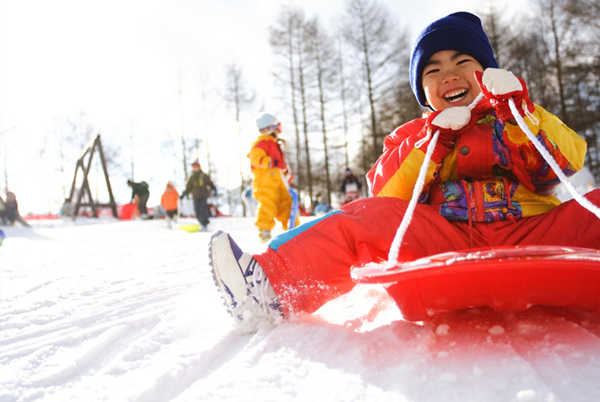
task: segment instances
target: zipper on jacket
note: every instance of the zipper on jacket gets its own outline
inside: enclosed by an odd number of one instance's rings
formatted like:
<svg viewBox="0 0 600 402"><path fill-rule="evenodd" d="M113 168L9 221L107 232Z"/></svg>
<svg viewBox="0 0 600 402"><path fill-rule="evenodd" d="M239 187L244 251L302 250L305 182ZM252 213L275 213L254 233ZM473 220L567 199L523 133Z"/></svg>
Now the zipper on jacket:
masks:
<svg viewBox="0 0 600 402"><path fill-rule="evenodd" d="M482 182L478 181L473 181L473 196L475 204L475 221L480 222L485 222L485 210L484 201L483 186Z"/></svg>

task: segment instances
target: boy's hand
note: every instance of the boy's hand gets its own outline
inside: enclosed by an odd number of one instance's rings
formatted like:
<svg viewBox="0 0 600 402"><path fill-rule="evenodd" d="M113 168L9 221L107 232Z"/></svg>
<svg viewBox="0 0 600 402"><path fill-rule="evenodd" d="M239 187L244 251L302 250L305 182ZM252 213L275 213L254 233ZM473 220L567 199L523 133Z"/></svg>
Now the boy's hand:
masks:
<svg viewBox="0 0 600 402"><path fill-rule="evenodd" d="M435 134L439 129L440 133L438 140L438 144L443 145L433 150L432 159L435 163L441 163L443 159L451 150L455 142L457 136L461 134L459 131L468 126L471 120L471 112L468 107L458 106L431 113L427 118L425 125L428 133L420 132L421 138L415 143L415 147L419 148L431 138L431 134Z"/></svg>
<svg viewBox="0 0 600 402"><path fill-rule="evenodd" d="M496 110L497 117L503 121L507 121L514 118L508 104L508 99L513 99L522 116L528 112L532 114L535 108L529 97L525 81L512 73L502 69L488 68L482 73L475 70L475 76L479 84L481 90L485 97L489 99L491 104Z"/></svg>
<svg viewBox="0 0 600 402"><path fill-rule="evenodd" d="M489 92L492 96L502 100L506 100L514 96L522 93L524 87L516 76L511 72L501 69L491 68L487 68L483 73L479 72L475 73L481 88Z"/></svg>
<svg viewBox="0 0 600 402"><path fill-rule="evenodd" d="M455 133L468 125L471 119L471 112L469 108L465 106L458 106L434 112L429 115L426 121L427 127L431 129L434 134L438 129L441 134L446 134Z"/></svg>

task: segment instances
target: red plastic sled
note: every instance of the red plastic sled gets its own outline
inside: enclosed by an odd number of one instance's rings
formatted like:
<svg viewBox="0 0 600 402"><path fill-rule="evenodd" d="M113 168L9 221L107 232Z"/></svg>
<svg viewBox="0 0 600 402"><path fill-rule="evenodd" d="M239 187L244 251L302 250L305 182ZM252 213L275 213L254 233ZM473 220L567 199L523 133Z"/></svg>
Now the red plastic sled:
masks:
<svg viewBox="0 0 600 402"><path fill-rule="evenodd" d="M117 206L118 212L118 218L122 220L129 220L134 218L136 205L135 203L129 203L121 206Z"/></svg>
<svg viewBox="0 0 600 402"><path fill-rule="evenodd" d="M437 313L471 307L490 306L496 311L522 311L533 305L543 305L584 308L600 314L600 250L551 246L515 246L510 247L478 249L440 254L406 263L388 270L378 266L369 266L352 269L351 276L358 283L383 283L388 293L397 304L404 318L410 321L420 321L429 319Z"/></svg>

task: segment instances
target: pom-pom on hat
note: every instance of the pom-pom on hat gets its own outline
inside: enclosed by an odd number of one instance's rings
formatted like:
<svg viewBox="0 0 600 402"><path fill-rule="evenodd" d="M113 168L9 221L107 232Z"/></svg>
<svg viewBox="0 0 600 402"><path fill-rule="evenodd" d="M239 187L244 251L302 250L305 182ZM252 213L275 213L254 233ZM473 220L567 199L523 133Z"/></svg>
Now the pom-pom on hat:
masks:
<svg viewBox="0 0 600 402"><path fill-rule="evenodd" d="M422 84L422 74L426 64L433 54L445 50L455 50L472 56L482 65L484 69L489 67L498 68L490 42L482 26L481 21L476 15L466 12L457 12L440 19L432 23L423 30L418 37L412 51L410 66L410 81L412 89L418 101L422 106L426 107L426 99Z"/></svg>

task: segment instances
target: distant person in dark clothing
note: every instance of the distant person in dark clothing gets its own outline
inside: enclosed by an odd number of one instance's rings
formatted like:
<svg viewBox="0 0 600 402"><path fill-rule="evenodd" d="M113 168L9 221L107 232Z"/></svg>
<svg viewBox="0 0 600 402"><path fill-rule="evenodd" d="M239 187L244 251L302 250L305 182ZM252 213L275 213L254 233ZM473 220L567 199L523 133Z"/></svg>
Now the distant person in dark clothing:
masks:
<svg viewBox="0 0 600 402"><path fill-rule="evenodd" d="M12 192L7 192L5 208L6 208L6 217L10 225L14 225L14 222L17 221L23 225L28 227L30 226L20 215L18 208L18 203L15 194Z"/></svg>
<svg viewBox="0 0 600 402"><path fill-rule="evenodd" d="M352 172L349 168L346 168L344 178L342 182L340 190L342 195L342 205L346 204L359 198L362 185L360 181Z"/></svg>
<svg viewBox="0 0 600 402"><path fill-rule="evenodd" d="M138 183L128 180L127 183L132 189L132 202L137 195L138 199L138 208L141 218L147 218L148 214L146 205L149 197L149 185L144 181Z"/></svg>
<svg viewBox="0 0 600 402"><path fill-rule="evenodd" d="M188 179L185 189L181 195L182 200L186 195L191 193L193 197L195 214L202 227L201 231L207 231L209 222L209 213L207 199L211 194L216 195L217 191L215 186L208 175L202 171L199 161L197 159L192 163L193 173Z"/></svg>

